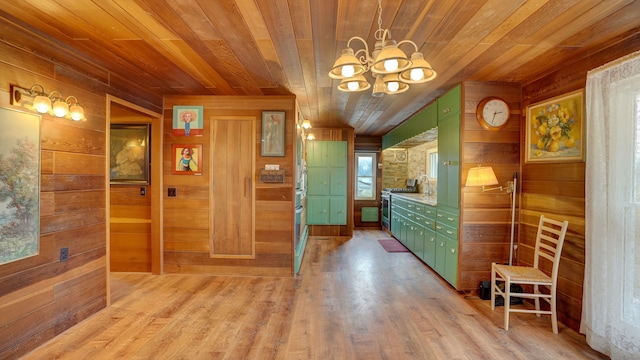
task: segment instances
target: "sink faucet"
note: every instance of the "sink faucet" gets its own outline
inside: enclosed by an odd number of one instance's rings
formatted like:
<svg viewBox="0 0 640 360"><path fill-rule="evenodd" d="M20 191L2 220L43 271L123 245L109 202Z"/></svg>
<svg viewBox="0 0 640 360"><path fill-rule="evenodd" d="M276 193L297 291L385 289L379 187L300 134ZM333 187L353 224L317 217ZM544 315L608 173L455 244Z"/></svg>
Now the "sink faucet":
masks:
<svg viewBox="0 0 640 360"><path fill-rule="evenodd" d="M424 177L426 180L426 190L423 186L423 195L424 195L428 196L432 194L431 190L430 179L426 174L422 174L418 179L421 183L423 183L422 180Z"/></svg>

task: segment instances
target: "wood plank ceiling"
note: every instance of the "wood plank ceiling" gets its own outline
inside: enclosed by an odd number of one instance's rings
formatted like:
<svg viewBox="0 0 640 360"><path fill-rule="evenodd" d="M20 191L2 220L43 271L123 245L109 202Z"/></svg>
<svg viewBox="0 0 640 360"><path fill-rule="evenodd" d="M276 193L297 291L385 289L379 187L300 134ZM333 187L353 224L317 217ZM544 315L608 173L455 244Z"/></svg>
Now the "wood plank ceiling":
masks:
<svg viewBox="0 0 640 360"><path fill-rule="evenodd" d="M34 47L44 56L64 62L76 71L86 72L117 87L118 79L126 79L159 96L179 94L250 95L296 94L303 116L317 126L351 126L357 135L381 135L387 132L451 87L462 80L525 82L534 80L548 73L561 63L570 63L573 58L587 54L592 50L638 34L640 27L640 1L616 0L382 0L382 27L389 29L395 40L409 39L415 41L438 74L436 79L426 84L412 85L408 93L371 97L371 90L355 93L337 91L338 80L332 80L326 75L351 36L365 37L371 50L374 43L374 32L378 27L378 0L22 0L1 2L0 15L3 29L9 22L37 34L38 41L14 38L5 32L0 39L13 46ZM70 54L81 60L72 62Z"/></svg>

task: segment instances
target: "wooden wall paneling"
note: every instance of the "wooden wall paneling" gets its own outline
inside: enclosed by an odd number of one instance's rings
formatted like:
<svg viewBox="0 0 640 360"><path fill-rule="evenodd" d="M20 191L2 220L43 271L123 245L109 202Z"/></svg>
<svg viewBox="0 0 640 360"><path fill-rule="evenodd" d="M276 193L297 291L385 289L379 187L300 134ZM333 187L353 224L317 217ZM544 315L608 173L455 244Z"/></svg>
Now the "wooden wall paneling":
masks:
<svg viewBox="0 0 640 360"><path fill-rule="evenodd" d="M86 121L74 122L44 114L41 121L41 184L40 253L36 256L6 264L0 265L0 357L17 358L105 307L108 296L107 285L106 236L107 232L105 98L106 92L121 92L108 84L109 73L92 62L78 59L75 53L38 34L28 33L4 17L0 23L4 36L0 42L0 106L10 108L10 84L26 87L41 83L47 91L57 90L66 96L75 95L85 110ZM149 92L141 88L134 100L146 104ZM60 250L64 247L69 249L70 259L60 263Z"/></svg>
<svg viewBox="0 0 640 360"><path fill-rule="evenodd" d="M169 96L165 99L164 124L164 152L165 160L163 164L164 192L165 271L169 273L190 273L289 276L293 273L293 236L295 180L294 176L295 126L295 96ZM211 190L210 179L212 172L209 160L212 154L211 117L231 118L255 118L255 155L253 184L255 188L255 259L210 258L210 247L211 217L216 213L210 213ZM286 121L285 126L286 153L284 157L260 157L261 125L262 110L285 110ZM203 153L206 158L202 176L171 175L171 146L180 143L203 144ZM204 107L204 135L200 137L177 137L172 134L173 105L196 105ZM284 183L262 183L259 179L259 170L264 168L266 164L279 164L286 174ZM167 190L170 186L177 188L177 197L167 197ZM244 136L241 141L251 138Z"/></svg>
<svg viewBox="0 0 640 360"><path fill-rule="evenodd" d="M461 151L460 182L462 189L460 209L461 211L458 291L477 293L479 282L490 278L491 262L505 263L509 261L509 244L511 236L511 195L501 191L482 192L481 188L470 188L464 187L469 169L479 165L492 166L500 185L505 186L507 182L513 179L514 172L519 172L520 166L520 85L512 83L465 81L463 85L463 107L461 115ZM511 115L507 127L496 132L484 130L476 121L476 108L480 101L489 96L497 96L507 101L511 109ZM518 239L517 224L514 239ZM516 223L519 216L516 212Z"/></svg>
<svg viewBox="0 0 640 360"><path fill-rule="evenodd" d="M524 163L522 169L522 189L521 218L527 237L521 236L523 245L518 254L520 261L525 261L533 256L529 239L532 231L531 226L539 218L540 214L561 220L568 219L569 229L562 255L559 273L559 291L558 313L559 320L575 330L579 329L581 314L582 288L584 272L585 222L585 162L566 162L564 163ZM640 36L636 30L621 33L616 41L609 43L600 51L584 54L580 57L576 57L573 62L556 67L554 71L531 80L523 86L523 111L531 104L585 87L587 71L634 51L640 50ZM526 120L523 115L523 125Z"/></svg>

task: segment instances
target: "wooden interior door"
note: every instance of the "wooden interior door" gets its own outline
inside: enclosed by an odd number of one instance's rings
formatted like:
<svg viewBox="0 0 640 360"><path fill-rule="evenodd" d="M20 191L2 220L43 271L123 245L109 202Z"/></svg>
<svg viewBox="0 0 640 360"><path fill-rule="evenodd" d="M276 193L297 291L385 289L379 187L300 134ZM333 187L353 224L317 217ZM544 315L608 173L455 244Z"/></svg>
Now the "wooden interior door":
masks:
<svg viewBox="0 0 640 360"><path fill-rule="evenodd" d="M211 249L210 256L216 258L255 258L254 209L254 191L255 133L255 117L219 117L213 116L211 120L212 155L210 164L212 177L211 212Z"/></svg>

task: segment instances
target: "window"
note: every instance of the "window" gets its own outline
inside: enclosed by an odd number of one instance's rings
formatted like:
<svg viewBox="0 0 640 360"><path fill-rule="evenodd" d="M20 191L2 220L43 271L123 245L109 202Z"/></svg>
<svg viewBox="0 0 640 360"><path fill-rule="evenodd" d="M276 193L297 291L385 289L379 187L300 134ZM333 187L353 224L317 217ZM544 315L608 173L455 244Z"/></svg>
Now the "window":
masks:
<svg viewBox="0 0 640 360"><path fill-rule="evenodd" d="M377 164L376 155L375 153L356 153L355 168L356 166L355 200L375 200L377 197L375 192L376 184L376 171L375 164Z"/></svg>
<svg viewBox="0 0 640 360"><path fill-rule="evenodd" d="M437 179L438 161L438 151L437 146L426 150L426 172L427 176L431 179Z"/></svg>

